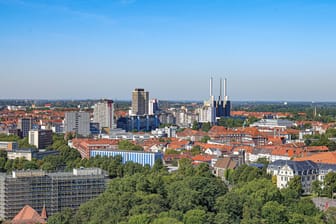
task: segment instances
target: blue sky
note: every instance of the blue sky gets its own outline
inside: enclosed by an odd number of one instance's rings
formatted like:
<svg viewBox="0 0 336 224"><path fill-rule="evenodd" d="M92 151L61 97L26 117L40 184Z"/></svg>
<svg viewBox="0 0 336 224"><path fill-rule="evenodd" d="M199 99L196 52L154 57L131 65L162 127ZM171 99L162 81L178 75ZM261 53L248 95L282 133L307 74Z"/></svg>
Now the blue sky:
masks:
<svg viewBox="0 0 336 224"><path fill-rule="evenodd" d="M336 83L336 1L294 0L166 0L112 0L108 1L80 0L0 0L0 75L1 79L0 98L31 98L66 99L93 98L130 99L133 88L144 88L150 92L150 97L166 100L202 100L209 97L209 78L213 76L215 82L221 77L228 77L228 92L231 100L336 101L334 87ZM215 90L216 96L220 85L215 83Z"/></svg>

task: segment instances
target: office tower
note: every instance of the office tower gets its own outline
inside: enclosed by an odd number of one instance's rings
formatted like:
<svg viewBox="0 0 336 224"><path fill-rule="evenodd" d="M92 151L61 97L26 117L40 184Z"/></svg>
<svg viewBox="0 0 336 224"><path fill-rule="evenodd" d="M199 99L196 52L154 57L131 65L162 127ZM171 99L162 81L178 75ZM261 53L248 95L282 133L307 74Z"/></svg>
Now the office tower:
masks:
<svg viewBox="0 0 336 224"><path fill-rule="evenodd" d="M28 136L28 132L32 129L32 122L31 118L21 118L18 120L18 124L17 126L19 130L20 128L22 135L21 137L24 138Z"/></svg>
<svg viewBox="0 0 336 224"><path fill-rule="evenodd" d="M153 115L157 113L158 110L159 112L159 108L158 101L157 99L151 99L149 102L149 109L148 113L149 115Z"/></svg>
<svg viewBox="0 0 336 224"><path fill-rule="evenodd" d="M44 149L52 144L52 130L32 130L30 131L29 132L29 139L28 137L29 144L34 145L35 145L37 149Z"/></svg>
<svg viewBox="0 0 336 224"><path fill-rule="evenodd" d="M132 93L132 115L143 115L148 114L149 100L149 93L148 91L144 91L144 89L138 88L136 88Z"/></svg>
<svg viewBox="0 0 336 224"><path fill-rule="evenodd" d="M114 128L114 102L111 100L102 100L102 101L97 103L94 105L93 118L93 122L98 123L99 123L101 129L102 128Z"/></svg>
<svg viewBox="0 0 336 224"><path fill-rule="evenodd" d="M86 137L90 135L90 113L86 112L66 112L65 115L64 124L65 132L73 132L79 135Z"/></svg>
<svg viewBox="0 0 336 224"><path fill-rule="evenodd" d="M49 173L39 170L17 171L13 171L11 176L5 173L0 173L0 219L11 219L26 205L30 205L40 213L45 205L48 215L52 215L66 208L76 209L83 203L97 196L105 190L105 178L101 169L95 168L80 168L78 169L73 169L73 172L63 172Z"/></svg>

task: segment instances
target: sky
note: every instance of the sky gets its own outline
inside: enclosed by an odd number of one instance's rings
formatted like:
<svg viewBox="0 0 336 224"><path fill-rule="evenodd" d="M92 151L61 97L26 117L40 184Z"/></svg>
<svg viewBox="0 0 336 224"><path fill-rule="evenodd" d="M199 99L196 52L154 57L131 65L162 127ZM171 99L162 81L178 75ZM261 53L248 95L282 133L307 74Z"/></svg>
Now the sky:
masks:
<svg viewBox="0 0 336 224"><path fill-rule="evenodd" d="M92 99L109 98L115 100L130 100L133 88L145 88L152 98L163 100L205 100L209 98L209 78L214 77L214 94L219 96L219 78L228 78L228 94L230 100L251 101L276 100L283 101L336 101L335 87L336 81L336 1L328 0L156 0L0 0L0 99Z"/></svg>

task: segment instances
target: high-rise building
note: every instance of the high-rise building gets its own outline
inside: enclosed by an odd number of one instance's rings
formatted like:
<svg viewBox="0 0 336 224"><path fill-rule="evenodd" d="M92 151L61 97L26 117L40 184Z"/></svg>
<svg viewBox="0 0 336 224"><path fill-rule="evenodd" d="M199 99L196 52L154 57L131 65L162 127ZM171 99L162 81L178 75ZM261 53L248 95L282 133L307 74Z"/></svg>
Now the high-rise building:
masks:
<svg viewBox="0 0 336 224"><path fill-rule="evenodd" d="M90 113L86 112L67 112L65 113L64 126L65 132L73 132L77 134L85 137L90 135Z"/></svg>
<svg viewBox="0 0 336 224"><path fill-rule="evenodd" d="M32 130L30 131L29 132L28 141L30 145L35 145L37 149L44 149L52 144L52 130Z"/></svg>
<svg viewBox="0 0 336 224"><path fill-rule="evenodd" d="M32 129L32 122L31 118L20 118L18 121L18 123L17 128L21 130L22 136L20 137L24 138L28 136L28 132Z"/></svg>
<svg viewBox="0 0 336 224"><path fill-rule="evenodd" d="M153 115L157 113L159 110L158 100L156 99L151 99L149 102L149 109L148 113L149 115Z"/></svg>
<svg viewBox="0 0 336 224"><path fill-rule="evenodd" d="M81 168L77 169L73 169L73 172L66 172L48 173L39 170L21 171L13 171L12 175L8 175L4 173L0 173L0 219L12 219L21 209L21 208L28 204L36 209L40 213L45 205L48 215L52 215L66 208L76 209L83 203L97 196L105 190L105 178L101 169L95 168Z"/></svg>
<svg viewBox="0 0 336 224"><path fill-rule="evenodd" d="M114 128L114 104L112 100L101 100L103 101L99 102L94 105L93 118L93 122L99 123L101 129L102 128Z"/></svg>
<svg viewBox="0 0 336 224"><path fill-rule="evenodd" d="M144 115L148 114L149 102L149 92L141 88L136 88L132 93L132 115Z"/></svg>

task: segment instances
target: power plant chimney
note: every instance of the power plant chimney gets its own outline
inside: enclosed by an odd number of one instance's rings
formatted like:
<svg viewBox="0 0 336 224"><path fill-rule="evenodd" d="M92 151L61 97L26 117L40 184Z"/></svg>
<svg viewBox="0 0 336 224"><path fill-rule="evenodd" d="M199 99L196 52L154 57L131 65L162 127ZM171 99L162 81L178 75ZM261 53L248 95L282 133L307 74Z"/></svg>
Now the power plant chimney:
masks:
<svg viewBox="0 0 336 224"><path fill-rule="evenodd" d="M227 78L225 78L224 81L224 100L227 101L228 100L227 91Z"/></svg>
<svg viewBox="0 0 336 224"><path fill-rule="evenodd" d="M222 89L222 78L220 78L220 94L219 101L223 100Z"/></svg>

